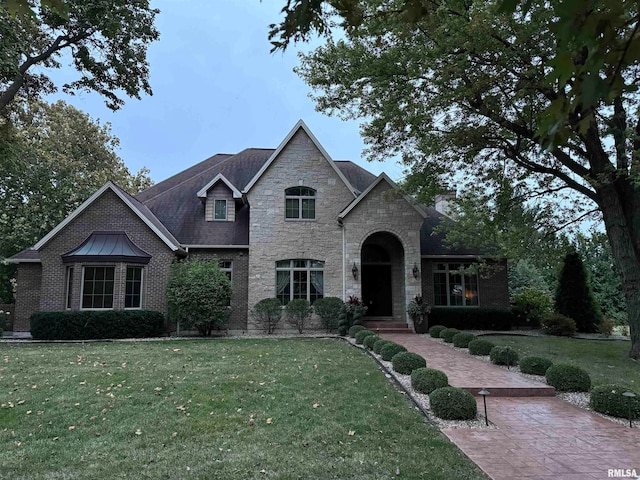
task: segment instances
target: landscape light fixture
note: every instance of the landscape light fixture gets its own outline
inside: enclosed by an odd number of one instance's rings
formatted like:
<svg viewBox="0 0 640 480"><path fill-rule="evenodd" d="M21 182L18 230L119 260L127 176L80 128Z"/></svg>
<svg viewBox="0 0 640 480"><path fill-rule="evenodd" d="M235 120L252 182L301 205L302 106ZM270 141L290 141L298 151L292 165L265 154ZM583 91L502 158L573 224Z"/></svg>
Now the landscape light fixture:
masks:
<svg viewBox="0 0 640 480"><path fill-rule="evenodd" d="M352 273L355 280L359 279L358 278L358 269L355 262L354 263L352 269Z"/></svg>
<svg viewBox="0 0 640 480"><path fill-rule="evenodd" d="M628 407L628 409L629 427L632 428L632 420L631 403L631 399L636 397L636 396L632 391L627 391L621 394L626 397L627 397Z"/></svg>
<svg viewBox="0 0 640 480"><path fill-rule="evenodd" d="M486 401L486 396L491 394L490 393L489 391L483 388L477 393L483 397L484 408L485 422L486 426L488 426L487 408Z"/></svg>
<svg viewBox="0 0 640 480"><path fill-rule="evenodd" d="M416 263L414 263L414 266L412 271L413 273L414 278L417 279L419 275L419 269Z"/></svg>

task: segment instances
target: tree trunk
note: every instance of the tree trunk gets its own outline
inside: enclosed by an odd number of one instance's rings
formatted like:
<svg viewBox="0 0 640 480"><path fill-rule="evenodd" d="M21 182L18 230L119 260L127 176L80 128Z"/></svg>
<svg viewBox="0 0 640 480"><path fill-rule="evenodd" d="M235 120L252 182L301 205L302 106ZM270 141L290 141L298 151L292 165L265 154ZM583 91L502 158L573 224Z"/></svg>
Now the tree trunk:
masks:
<svg viewBox="0 0 640 480"><path fill-rule="evenodd" d="M619 177L609 183L602 185L597 189L601 200L600 204L607 233L616 266L622 278L622 284L626 301L631 343L630 357L634 359L640 359L640 214L640 192L628 179Z"/></svg>

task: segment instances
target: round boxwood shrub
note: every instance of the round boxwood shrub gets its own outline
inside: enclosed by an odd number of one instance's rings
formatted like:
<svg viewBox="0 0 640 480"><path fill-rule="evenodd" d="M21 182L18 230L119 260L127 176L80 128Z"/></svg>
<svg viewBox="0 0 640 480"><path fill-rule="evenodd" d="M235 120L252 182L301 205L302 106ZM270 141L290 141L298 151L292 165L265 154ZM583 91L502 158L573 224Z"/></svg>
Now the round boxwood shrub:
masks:
<svg viewBox="0 0 640 480"><path fill-rule="evenodd" d="M588 392L591 386L591 380L589 374L583 369L574 365L564 364L557 364L548 368L545 374L547 383L561 392Z"/></svg>
<svg viewBox="0 0 640 480"><path fill-rule="evenodd" d="M521 359L520 364L520 368L521 372L528 374L539 375L545 375L548 368L552 366L552 362L546 358L533 356L528 356Z"/></svg>
<svg viewBox="0 0 640 480"><path fill-rule="evenodd" d="M389 343L394 343L390 341L385 339L379 338L374 344L372 349L376 354L380 354L382 347Z"/></svg>
<svg viewBox="0 0 640 480"><path fill-rule="evenodd" d="M394 356L398 353L407 351L405 347L394 342L390 342L389 344L383 346L380 351L380 354L383 360L387 361L391 361Z"/></svg>
<svg viewBox="0 0 640 480"><path fill-rule="evenodd" d="M477 338L469 342L468 347L470 355L489 355L492 348L496 346L495 344L488 340L479 338Z"/></svg>
<svg viewBox="0 0 640 480"><path fill-rule="evenodd" d="M452 343L453 339L453 338L456 334L460 333L460 330L455 328L446 328L440 332L440 338L441 338L447 343Z"/></svg>
<svg viewBox="0 0 640 480"><path fill-rule="evenodd" d="M477 337L469 332L461 332L453 336L453 346L460 348L468 348L469 343Z"/></svg>
<svg viewBox="0 0 640 480"><path fill-rule="evenodd" d="M411 374L411 382L412 388L418 392L425 394L429 394L439 388L448 386L448 378L446 374L439 370L427 368L417 368Z"/></svg>
<svg viewBox="0 0 640 480"><path fill-rule="evenodd" d="M348 336L354 338L359 331L367 330L367 328L365 326L361 325L354 325L348 329Z"/></svg>
<svg viewBox="0 0 640 480"><path fill-rule="evenodd" d="M608 384L595 387L590 391L590 405L594 411L617 417L629 418L629 406L631 406L631 419L640 419L640 393L631 391L637 396L634 398L627 398L621 394L631 390L623 385L615 384Z"/></svg>
<svg viewBox="0 0 640 480"><path fill-rule="evenodd" d="M355 343L359 345L362 344L366 336L375 335L375 333L369 330L365 329L366 330L361 330L355 334Z"/></svg>
<svg viewBox="0 0 640 480"><path fill-rule="evenodd" d="M409 375L416 369L426 367L426 360L421 356L412 352L405 351L398 353L391 358L393 370L401 374Z"/></svg>
<svg viewBox="0 0 640 480"><path fill-rule="evenodd" d="M513 348L506 346L494 346L489 353L491 362L497 365L505 365L510 366L517 365L519 357L518 353Z"/></svg>
<svg viewBox="0 0 640 480"><path fill-rule="evenodd" d="M448 327L446 327L442 325L437 325L430 327L428 331L429 335L434 338L440 338L440 332Z"/></svg>
<svg viewBox="0 0 640 480"><path fill-rule="evenodd" d="M376 341L380 340L380 338L378 335L374 334L375 335L369 335L365 337L363 341L363 345L369 350L373 350L373 346Z"/></svg>
<svg viewBox="0 0 640 480"><path fill-rule="evenodd" d="M431 410L440 418L447 420L468 420L476 418L477 412L477 406L476 401L472 394L462 389L454 387L442 387L433 391L429 396Z"/></svg>

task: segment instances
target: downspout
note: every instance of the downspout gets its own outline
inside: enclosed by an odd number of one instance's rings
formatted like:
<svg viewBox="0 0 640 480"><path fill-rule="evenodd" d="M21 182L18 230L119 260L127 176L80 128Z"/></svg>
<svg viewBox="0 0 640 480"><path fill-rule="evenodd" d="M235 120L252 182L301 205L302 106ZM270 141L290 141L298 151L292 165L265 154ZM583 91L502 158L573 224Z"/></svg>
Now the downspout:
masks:
<svg viewBox="0 0 640 480"><path fill-rule="evenodd" d="M343 223L342 219L338 218L338 223L342 230L342 296L343 302L346 298L346 255L346 238L345 227Z"/></svg>

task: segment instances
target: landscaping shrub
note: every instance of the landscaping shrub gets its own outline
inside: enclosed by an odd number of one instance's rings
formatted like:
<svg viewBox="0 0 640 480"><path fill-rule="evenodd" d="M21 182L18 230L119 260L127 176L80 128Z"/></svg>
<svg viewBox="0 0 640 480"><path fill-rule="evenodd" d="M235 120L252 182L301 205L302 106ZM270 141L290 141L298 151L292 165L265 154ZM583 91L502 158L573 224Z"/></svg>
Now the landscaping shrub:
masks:
<svg viewBox="0 0 640 480"><path fill-rule="evenodd" d="M367 329L360 331L356 333L355 338L355 343L359 345L362 344L366 336L375 335L375 333Z"/></svg>
<svg viewBox="0 0 640 480"><path fill-rule="evenodd" d="M344 302L340 298L334 297L325 297L316 300L313 304L313 308L315 312L321 319L325 327L327 332L330 332L337 328L339 320L339 315Z"/></svg>
<svg viewBox="0 0 640 480"><path fill-rule="evenodd" d="M354 325L348 329L348 336L354 338L358 332L365 330L368 330L365 326L361 325Z"/></svg>
<svg viewBox="0 0 640 480"><path fill-rule="evenodd" d="M351 295L346 302L343 303L339 315L339 320L338 333L341 335L346 335L350 328L355 325L362 325L363 321L363 317L366 312L367 308L359 299L357 296Z"/></svg>
<svg viewBox="0 0 640 480"><path fill-rule="evenodd" d="M450 328L457 328L461 330L510 330L515 321L515 316L510 309L500 308L471 307L467 308L463 307L433 307L429 316L429 322L438 325L443 325Z"/></svg>
<svg viewBox="0 0 640 480"><path fill-rule="evenodd" d="M32 315L30 329L32 337L39 340L78 340L120 338L139 338L159 336L164 332L165 318L160 312L145 310L126 310L88 311L61 312L37 312Z"/></svg>
<svg viewBox="0 0 640 480"><path fill-rule="evenodd" d="M405 347L394 342L390 342L383 346L380 351L380 354L383 360L387 361L391 361L394 356L398 353L407 351Z"/></svg>
<svg viewBox="0 0 640 480"><path fill-rule="evenodd" d="M455 328L446 328L440 332L440 338L441 338L447 343L452 343L453 341L453 337L461 331Z"/></svg>
<svg viewBox="0 0 640 480"><path fill-rule="evenodd" d="M403 351L405 352L400 352L393 356L391 361L392 363L393 370L401 374L409 375L416 369L426 367L426 360L421 356L413 352Z"/></svg>
<svg viewBox="0 0 640 480"><path fill-rule="evenodd" d="M489 355L492 348L495 347L495 344L488 340L477 338L469 342L468 347L470 355Z"/></svg>
<svg viewBox="0 0 640 480"><path fill-rule="evenodd" d="M631 405L631 419L640 419L640 393L631 391L637 396L634 398L627 398L621 394L631 390L623 385L615 384L608 384L594 387L590 394L590 405L593 410L600 413L617 417L625 418L629 418L629 405Z"/></svg>
<svg viewBox="0 0 640 480"><path fill-rule="evenodd" d="M385 339L379 338L374 344L372 349L376 354L380 354L380 352L383 347L384 346L389 343L394 343L390 341Z"/></svg>
<svg viewBox="0 0 640 480"><path fill-rule="evenodd" d="M542 323L542 330L549 335L560 336L566 336L570 337L576 334L576 324L574 320L561 314L556 313L546 317Z"/></svg>
<svg viewBox="0 0 640 480"><path fill-rule="evenodd" d="M430 327L428 331L429 335L433 338L439 338L440 336L441 331L448 327L446 327L442 325L435 325L431 327Z"/></svg>
<svg viewBox="0 0 640 480"><path fill-rule="evenodd" d="M431 410L440 418L447 420L468 420L476 418L477 414L477 406L476 401L472 394L463 389L452 387L443 387L434 390L429 396Z"/></svg>
<svg viewBox="0 0 640 480"><path fill-rule="evenodd" d="M517 319L518 325L527 326L531 328L539 328L543 319L548 315L552 313L553 305L553 300L548 292L532 288L524 288L521 292L513 296L512 300L513 306L513 311Z"/></svg>
<svg viewBox="0 0 640 480"><path fill-rule="evenodd" d="M372 350L374 345L380 338L379 336L374 334L375 335L370 335L365 337L363 341L363 345L369 350Z"/></svg>
<svg viewBox="0 0 640 480"><path fill-rule="evenodd" d="M491 349L490 354L490 359L493 364L510 366L517 365L519 356L517 352L512 348L508 346L496 346Z"/></svg>
<svg viewBox="0 0 640 480"><path fill-rule="evenodd" d="M521 359L520 364L520 368L521 372L528 374L539 375L545 375L548 368L552 366L552 362L546 358L533 356L528 356Z"/></svg>
<svg viewBox="0 0 640 480"><path fill-rule="evenodd" d="M446 374L439 370L427 368L417 368L411 374L411 382L412 388L418 392L425 394L429 394L439 388L448 386L448 378Z"/></svg>
<svg viewBox="0 0 640 480"><path fill-rule="evenodd" d="M588 392L591 386L591 380L589 374L583 369L574 365L564 364L557 364L548 368L545 375L547 383L561 392Z"/></svg>
<svg viewBox="0 0 640 480"><path fill-rule="evenodd" d="M307 323L311 316L312 312L310 303L305 299L293 299L285 307L285 313L289 324L297 329L300 334L302 334Z"/></svg>
<svg viewBox="0 0 640 480"><path fill-rule="evenodd" d="M611 336L613 332L615 326L615 322L609 317L603 317L603 318L597 327L597 331L602 335L607 338Z"/></svg>
<svg viewBox="0 0 640 480"><path fill-rule="evenodd" d="M469 343L477 337L469 332L460 332L453 336L452 342L455 347L462 348L468 348Z"/></svg>
<svg viewBox="0 0 640 480"><path fill-rule="evenodd" d="M252 309L252 315L257 325L264 330L265 333L272 334L275 330L282 317L282 306L280 302L277 298L268 298L259 301Z"/></svg>

